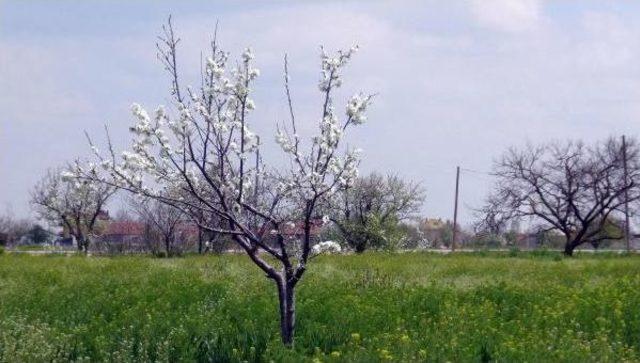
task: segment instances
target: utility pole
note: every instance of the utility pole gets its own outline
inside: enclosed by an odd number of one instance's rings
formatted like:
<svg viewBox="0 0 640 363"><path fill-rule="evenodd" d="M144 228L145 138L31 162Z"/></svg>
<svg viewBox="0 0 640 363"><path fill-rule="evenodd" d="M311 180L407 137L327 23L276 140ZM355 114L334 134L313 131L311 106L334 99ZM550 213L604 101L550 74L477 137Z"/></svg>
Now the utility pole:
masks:
<svg viewBox="0 0 640 363"><path fill-rule="evenodd" d="M623 161L624 183L625 187L624 196L625 200L624 201L625 225L625 239L627 252L630 252L631 248L630 241L630 223L628 201L628 190L627 186L628 182L627 154L626 140L625 135L622 135L622 143Z"/></svg>
<svg viewBox="0 0 640 363"><path fill-rule="evenodd" d="M460 172L460 168L458 165L456 168L456 176L455 195L454 214L453 225L453 229L452 244L451 248L452 252L455 251L456 247L457 235L457 224L458 206L459 184Z"/></svg>

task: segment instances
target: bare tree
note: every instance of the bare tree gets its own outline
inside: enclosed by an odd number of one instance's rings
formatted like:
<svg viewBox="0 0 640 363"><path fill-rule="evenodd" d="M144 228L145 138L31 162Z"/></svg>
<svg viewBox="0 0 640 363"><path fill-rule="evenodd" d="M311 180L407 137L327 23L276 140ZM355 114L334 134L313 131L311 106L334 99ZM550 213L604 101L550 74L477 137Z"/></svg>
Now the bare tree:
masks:
<svg viewBox="0 0 640 363"><path fill-rule="evenodd" d="M189 201L187 206L188 212L184 214L185 218L189 218L191 222L195 224L197 228L197 248L199 254L212 251L220 252L224 250L225 246L225 242L229 240L228 235L212 231L204 226L212 226L218 229L225 229L226 222L220 218L214 213L209 212L206 205L196 198L190 193L186 193L183 191L177 191L181 193L181 197Z"/></svg>
<svg viewBox="0 0 640 363"><path fill-rule="evenodd" d="M204 225L213 224L213 223L207 221L207 217L214 218L216 217L212 216L208 216L204 209L200 205L198 208L194 208L191 213L187 214L193 218L194 222L197 226L198 230L198 253L202 255L205 251L205 243L211 239L208 236L208 231L203 227ZM218 225L219 229L224 226Z"/></svg>
<svg viewBox="0 0 640 363"><path fill-rule="evenodd" d="M341 142L344 132L352 126L364 123L366 110L372 97L358 93L349 99L343 117L336 110L332 94L342 83L341 71L351 58L356 48L329 56L323 49L321 56L319 133L306 144L298 133L289 82L287 60L285 55L285 91L290 113L289 121L278 128L276 140L290 161L290 168L280 169L263 165L256 167L251 161L260 147L257 136L250 129L249 116L256 106L249 93L259 72L253 65L253 52L247 48L231 71L227 70L228 54L220 49L214 36L202 75L199 89L182 88L176 61L176 47L179 42L169 21L158 45L159 56L170 76L173 113L160 106L152 119L143 107L134 103L133 112L137 122L131 129L135 139L130 150L117 157L110 141L106 156L93 147L100 164L93 168L75 167L73 173L81 180L96 180L173 206L192 216L192 220L199 221L192 212L199 209L217 218L201 220L201 227L211 232L228 235L277 287L280 307L280 329L283 343L290 346L293 342L295 315L295 288L305 272L311 253L311 230L314 219L318 218L317 206L328 197L353 181L357 177L358 152L344 149ZM297 222L303 223L300 253L295 253L285 241L285 226ZM179 190L192 196L188 198L166 195L165 189ZM259 194L254 191L258 184L265 185L265 190Z"/></svg>
<svg viewBox="0 0 640 363"><path fill-rule="evenodd" d="M61 226L76 240L78 250L87 252L90 242L96 231L98 218L108 200L115 192L115 188L106 184L86 179L82 180L65 178L61 169L48 170L42 180L33 188L31 195L31 202L39 216L50 223Z"/></svg>
<svg viewBox="0 0 640 363"><path fill-rule="evenodd" d="M482 225L497 234L504 226L506 221L524 218L529 218L543 225L545 230L557 230L565 236L565 255L572 255L575 248L586 243L597 245L603 240L622 238L621 234L611 235L605 227L612 215L618 211L625 201L625 191L630 202L638 200L639 196L636 180L639 172L637 142L628 142L627 151L628 176L625 181L623 166L624 153L619 139L611 138L605 141L589 147L580 142L551 143L539 146L529 146L520 150L512 148L495 165L495 174L498 179L494 190L481 211L483 218Z"/></svg>
<svg viewBox="0 0 640 363"><path fill-rule="evenodd" d="M32 224L29 220L25 219L15 219L9 212L4 215L0 216L0 246L5 245L11 245L16 243L20 237L26 234L32 228Z"/></svg>
<svg viewBox="0 0 640 363"><path fill-rule="evenodd" d="M373 173L366 177L360 178L350 187L337 194L335 199L331 203L330 219L335 223L346 242L358 253L362 252L371 247L379 247L385 242L384 229L397 225L401 221L411 218L421 209L425 196L424 190L419 183L407 182L394 175L383 176L379 174Z"/></svg>
<svg viewBox="0 0 640 363"><path fill-rule="evenodd" d="M155 235L159 236L167 256L172 256L178 252L177 241L180 231L180 226L184 225L186 218L184 213L179 209L155 199L142 197L133 197L128 200L129 205L134 210L139 220L149 227L151 231L150 235Z"/></svg>

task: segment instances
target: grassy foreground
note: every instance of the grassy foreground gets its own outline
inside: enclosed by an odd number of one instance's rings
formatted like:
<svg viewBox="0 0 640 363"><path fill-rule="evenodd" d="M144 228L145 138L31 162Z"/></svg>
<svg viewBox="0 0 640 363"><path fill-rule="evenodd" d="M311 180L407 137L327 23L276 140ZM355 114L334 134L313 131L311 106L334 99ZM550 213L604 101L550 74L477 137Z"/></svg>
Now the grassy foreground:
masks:
<svg viewBox="0 0 640 363"><path fill-rule="evenodd" d="M298 290L298 313L295 349L283 349L279 342L275 289L244 256L220 256L155 259L147 257L86 257L0 255L0 361L226 361L488 361L640 361L640 256L580 256L569 260L549 256L463 255L447 256L413 253L409 254L367 254L360 256L323 256L314 261Z"/></svg>

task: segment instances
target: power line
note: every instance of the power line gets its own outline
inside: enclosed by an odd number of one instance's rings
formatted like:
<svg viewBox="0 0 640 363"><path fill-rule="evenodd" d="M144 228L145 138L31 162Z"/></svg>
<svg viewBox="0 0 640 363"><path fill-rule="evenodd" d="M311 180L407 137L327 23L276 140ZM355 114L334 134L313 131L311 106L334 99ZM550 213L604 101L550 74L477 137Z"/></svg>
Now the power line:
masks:
<svg viewBox="0 0 640 363"><path fill-rule="evenodd" d="M461 170L468 172L477 174L481 174L490 176L494 177L498 175L492 172L483 171L467 168L461 168Z"/></svg>

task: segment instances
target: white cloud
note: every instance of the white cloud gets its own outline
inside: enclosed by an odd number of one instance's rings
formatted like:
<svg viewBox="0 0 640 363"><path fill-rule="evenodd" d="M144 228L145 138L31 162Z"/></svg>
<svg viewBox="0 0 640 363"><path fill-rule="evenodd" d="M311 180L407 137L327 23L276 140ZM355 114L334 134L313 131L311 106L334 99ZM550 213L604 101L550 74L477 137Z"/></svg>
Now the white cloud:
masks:
<svg viewBox="0 0 640 363"><path fill-rule="evenodd" d="M478 24L493 30L515 33L534 30L539 26L542 17L541 12L541 4L539 0L473 0L471 3L472 12Z"/></svg>
<svg viewBox="0 0 640 363"><path fill-rule="evenodd" d="M41 118L62 118L78 112L89 110L88 100L78 91L68 90L66 82L61 82L60 76L69 72L77 64L71 53L74 48L68 45L59 43L55 46L49 46L29 44L19 44L15 42L0 42L0 73L3 85L0 89L0 107L3 111L3 118L25 121L26 116L31 117L36 113ZM29 105L38 107L27 107Z"/></svg>
<svg viewBox="0 0 640 363"><path fill-rule="evenodd" d="M587 11L582 16L581 23L588 38L580 44L581 55L584 62L593 63L597 66L609 67L626 66L637 57L638 41L638 29L633 29L630 24L625 24L623 20L617 15L605 12Z"/></svg>

